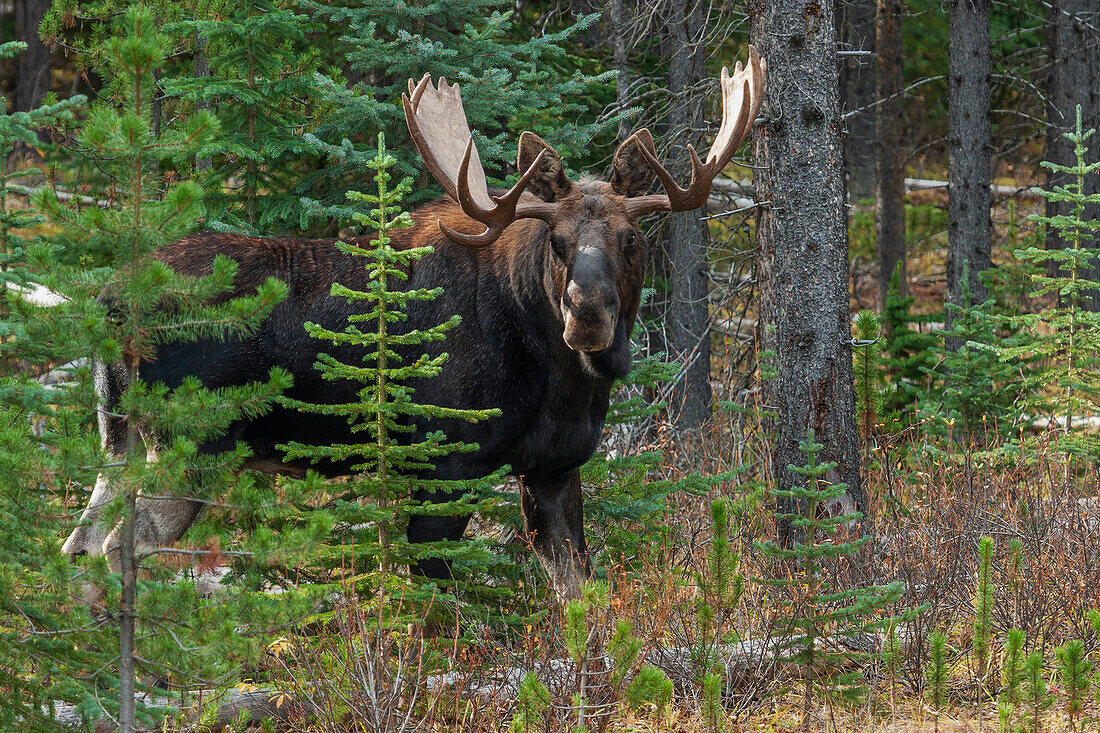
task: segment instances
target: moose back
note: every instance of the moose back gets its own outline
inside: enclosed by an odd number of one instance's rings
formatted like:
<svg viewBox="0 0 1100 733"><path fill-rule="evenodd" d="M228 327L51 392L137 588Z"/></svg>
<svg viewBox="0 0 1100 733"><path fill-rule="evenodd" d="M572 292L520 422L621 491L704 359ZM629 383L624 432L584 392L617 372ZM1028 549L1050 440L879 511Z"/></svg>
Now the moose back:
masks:
<svg viewBox="0 0 1100 733"><path fill-rule="evenodd" d="M750 130L763 96L765 65L750 46L748 66L721 74L723 119L704 163L691 148L692 182L682 189L658 162L652 136L643 128L621 144L614 156L610 181L569 179L559 155L536 134L522 133L516 163L522 174L516 186L499 196L490 192L464 114L459 89L441 80L436 88L427 75L403 97L409 130L428 168L449 195L413 212L414 228L393 232L392 247L432 246L435 251L410 266L408 288L444 288L438 299L410 304L405 329L428 328L459 314L462 319L443 344L422 344L403 358L445 350L451 355L440 375L414 384L416 400L451 408L500 409L500 416L478 424L443 419L415 424L414 440L440 428L452 440L478 444L479 450L440 458L431 475L448 480L484 476L506 464L522 479L521 503L530 540L559 595L573 595L588 572L579 468L594 453L601 435L612 385L630 369L630 335L637 314L648 249L636 222L649 212L695 210L705 202L715 175L722 170ZM218 254L240 263L233 294L247 293L271 276L287 282L289 294L251 339L161 345L154 359L140 364L140 379L173 387L192 375L211 388L264 379L271 367L283 367L295 377L289 396L306 402L338 404L357 400L357 385L323 380L314 365L322 348L347 363L355 357L307 336L306 321L341 331L356 306L328 294L334 281L363 291L367 274L360 261L338 251L330 240L248 237L209 232L192 235L162 249L157 256L182 274L205 274ZM199 447L203 452L220 452L243 440L253 451L250 468L288 471L278 444L353 441L344 418L295 412L279 406L263 416L239 422L222 438ZM135 547L141 552L177 541L197 517L202 505L185 497L137 501ZM104 553L118 567L119 532L96 521L118 490L108 473L100 474L81 520L63 547L71 555ZM127 426L112 410L126 386L126 371L120 364L96 364L96 389L107 407L100 416L101 439L110 458L125 455ZM413 516L407 529L410 542L461 538L468 518ZM446 577L449 570L441 560L427 560L417 569L432 577ZM331 476L349 472L348 466L331 463L315 467ZM666 193L648 194L656 177ZM154 448L159 436L142 434L147 445ZM417 500L445 499L423 494Z"/></svg>

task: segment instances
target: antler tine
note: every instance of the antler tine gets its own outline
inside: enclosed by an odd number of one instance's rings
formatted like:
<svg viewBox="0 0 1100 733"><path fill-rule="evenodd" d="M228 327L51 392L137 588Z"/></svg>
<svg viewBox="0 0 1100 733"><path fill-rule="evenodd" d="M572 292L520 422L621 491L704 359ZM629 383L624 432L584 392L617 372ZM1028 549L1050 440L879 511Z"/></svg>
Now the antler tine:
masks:
<svg viewBox="0 0 1100 733"><path fill-rule="evenodd" d="M466 215L486 225L486 231L479 235L462 234L440 222L440 229L452 240L468 246L481 246L495 241L509 224L519 218L537 218L548 219L557 208L557 204L535 203L519 203L520 196L536 172L542 156L538 157L513 188L501 197L494 196L489 192L484 171L467 122L458 85L448 85L445 78L440 78L437 88L433 88L430 76L426 74L417 84L409 79L409 93L401 95L410 134L429 171L450 197L460 204Z"/></svg>
<svg viewBox="0 0 1100 733"><path fill-rule="evenodd" d="M666 194L637 197L627 201L628 207L636 216L657 210L688 211L702 206L708 197L714 177L726 166L748 134L762 104L766 65L759 57L754 47L749 46L749 62L744 68L738 61L732 74L723 66L721 77L723 116L715 141L703 163L692 145L688 145L691 167L690 183L687 188L680 187L667 170L657 159L653 151L643 146L639 148L665 189Z"/></svg>
<svg viewBox="0 0 1100 733"><path fill-rule="evenodd" d="M486 225L486 231L479 235L465 234L455 230L440 221L439 225L442 232L453 241L468 246L483 246L496 240L510 224L518 218L543 218L557 208L552 205L527 204L520 206L519 199L528 184L537 171L540 163L547 151L542 150L514 186L502 196L489 195L496 204L491 210L480 206L471 197L468 175L473 146L472 138L467 144L459 171L457 183L457 200L467 216Z"/></svg>

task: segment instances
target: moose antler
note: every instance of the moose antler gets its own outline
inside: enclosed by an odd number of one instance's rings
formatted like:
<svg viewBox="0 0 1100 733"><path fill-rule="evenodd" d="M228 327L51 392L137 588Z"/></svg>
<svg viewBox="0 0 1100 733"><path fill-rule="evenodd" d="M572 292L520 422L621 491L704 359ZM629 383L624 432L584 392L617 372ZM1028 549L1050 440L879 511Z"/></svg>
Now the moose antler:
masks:
<svg viewBox="0 0 1100 733"><path fill-rule="evenodd" d="M723 116L716 138L707 155L705 163L701 161L693 146L688 144L692 170L689 186L685 189L680 187L666 169L659 162L651 145L642 144L637 147L650 164L665 190L666 194L639 196L625 200L628 212L634 217L661 210L686 211L698 208L706 202L714 178L728 163L748 134L762 104L766 73L766 62L760 59L754 47L750 45L748 64L743 68L738 61L732 76L724 66L721 72L721 81Z"/></svg>
<svg viewBox="0 0 1100 733"><path fill-rule="evenodd" d="M519 218L534 218L549 220L558 207L557 203L531 202L519 203L520 196L536 173L546 151L539 154L513 187L500 197L489 192L484 171L467 122L458 85L448 85L446 78L441 78L437 87L432 87L430 74L426 74L415 86L410 78L408 95L402 95L406 118L412 139L431 173L453 199L460 204L465 214L487 226L481 235L462 234L439 221L441 231L455 242L469 246L482 246L494 242L509 224Z"/></svg>

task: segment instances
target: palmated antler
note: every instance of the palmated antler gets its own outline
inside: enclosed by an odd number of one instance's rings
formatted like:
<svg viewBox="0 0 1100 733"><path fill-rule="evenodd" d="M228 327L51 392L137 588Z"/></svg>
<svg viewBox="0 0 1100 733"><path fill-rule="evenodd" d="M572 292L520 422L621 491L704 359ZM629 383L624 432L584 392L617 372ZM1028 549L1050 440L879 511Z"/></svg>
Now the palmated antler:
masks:
<svg viewBox="0 0 1100 733"><path fill-rule="evenodd" d="M509 224L520 218L536 218L548 221L559 206L555 203L519 201L521 195L537 171L545 153L540 153L508 192L496 197L489 192L484 171L467 122L458 85L448 85L446 78L441 78L437 87L432 87L430 74L426 74L415 86L410 78L408 95L402 95L406 118L412 138L430 172L452 198L460 204L465 214L486 226L486 231L478 235L460 233L439 221L440 230L449 238L458 243L469 246L482 246L494 242Z"/></svg>
<svg viewBox="0 0 1100 733"><path fill-rule="evenodd" d="M714 178L728 163L748 134L763 101L766 72L766 62L760 59L754 47L749 46L749 62L744 68L738 61L732 76L724 66L721 72L721 81L723 116L716 138L707 155L705 162L701 161L692 145L688 145L692 169L690 182L687 188L681 188L657 159L651 144L641 144L637 147L653 169L665 190L665 194L640 196L626 199L627 211L635 218L654 211L689 211L700 207L706 202Z"/></svg>

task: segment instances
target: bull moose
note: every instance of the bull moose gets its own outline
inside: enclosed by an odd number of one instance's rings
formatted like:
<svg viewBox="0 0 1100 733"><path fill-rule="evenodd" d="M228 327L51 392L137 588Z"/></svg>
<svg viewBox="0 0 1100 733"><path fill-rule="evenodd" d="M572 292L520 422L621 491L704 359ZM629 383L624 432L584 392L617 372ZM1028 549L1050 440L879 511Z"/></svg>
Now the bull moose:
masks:
<svg viewBox="0 0 1100 733"><path fill-rule="evenodd" d="M652 136L646 128L634 133L614 154L610 182L587 178L571 181L557 152L537 135L523 131L518 148L519 181L504 194L491 194L464 112L459 87L426 76L402 97L409 130L426 166L448 195L413 212L414 227L394 233L393 247L432 246L435 251L410 266L409 287L443 287L442 297L409 307L406 328L428 327L459 313L462 322L447 336L449 359L441 375L417 386L416 399L446 407L500 409L499 417L477 424L442 419L417 426L412 439L439 428L451 439L478 444L478 451L441 458L431 475L442 479L481 477L507 464L522 480L521 505L530 540L557 593L571 596L588 572L579 467L591 457L600 441L613 381L627 374L631 358L629 340L639 305L648 247L636 222L650 212L694 210L704 204L716 174L723 169L750 131L762 100L766 66L751 46L747 65L721 74L723 118L705 162L689 147L692 180L682 189L657 159ZM210 388L263 379L277 365L294 375L289 397L315 403L345 403L357 399L355 384L323 381L314 367L321 344L304 332L306 321L340 330L357 306L329 295L333 282L365 290L363 264L335 249L331 240L247 237L204 231L159 249L156 256L181 274L207 274L215 255L225 255L240 263L233 294L249 292L271 276L287 282L289 294L251 338L164 345L138 369L142 379L175 387L191 375ZM344 419L275 408L266 414L239 422L223 437L199 448L213 454L244 440L252 449L251 468L287 471L278 444L354 440ZM195 521L202 504L184 497L137 500L134 546L140 552L172 543ZM100 515L118 491L109 474L100 474L80 521L63 546L68 555L103 554L118 567L119 530L101 526ZM112 409L126 387L126 371L119 363L95 365L96 388L105 407L100 414L101 441L110 459L120 460L126 449L126 424ZM468 518L413 516L407 530L412 542L461 538ZM447 577L450 569L440 561L427 560L417 570L433 577ZM349 473L349 466L332 463L315 467L329 476ZM657 178L665 193L648 194ZM152 446L157 436L141 436Z"/></svg>

